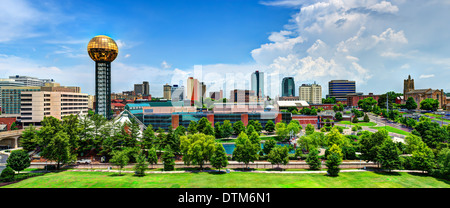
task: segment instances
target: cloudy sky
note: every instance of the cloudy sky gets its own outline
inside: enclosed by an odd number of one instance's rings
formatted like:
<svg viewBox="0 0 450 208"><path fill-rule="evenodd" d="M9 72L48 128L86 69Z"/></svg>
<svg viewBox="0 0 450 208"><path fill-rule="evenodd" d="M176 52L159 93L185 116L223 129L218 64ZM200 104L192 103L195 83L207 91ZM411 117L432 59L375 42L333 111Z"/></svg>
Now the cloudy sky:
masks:
<svg viewBox="0 0 450 208"><path fill-rule="evenodd" d="M157 97L162 96L162 84L182 84L191 75L207 83L208 91L250 88L250 74L256 70L265 72L266 78L265 93L275 98L280 92L281 79L286 76L293 76L297 86L315 82L322 85L324 98L328 91L328 81L335 79L356 80L357 92L382 94L388 91L402 92L404 79L410 74L415 80L416 88L435 88L450 92L450 85L447 80L450 76L450 11L450 0L314 0L186 0L118 1L0 0L0 79L15 75L26 75L41 78L52 78L65 86L80 86L84 93L95 94L94 63L86 52L87 44L92 37L102 34L112 37L119 46L119 56L112 64L112 92L132 90L134 84L149 80L151 94Z"/></svg>

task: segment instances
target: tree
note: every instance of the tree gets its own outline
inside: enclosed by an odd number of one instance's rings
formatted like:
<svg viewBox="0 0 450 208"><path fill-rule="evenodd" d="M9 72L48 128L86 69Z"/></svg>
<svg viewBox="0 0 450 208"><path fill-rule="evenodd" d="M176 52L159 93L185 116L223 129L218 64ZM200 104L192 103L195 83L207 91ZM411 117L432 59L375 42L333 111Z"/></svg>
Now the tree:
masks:
<svg viewBox="0 0 450 208"><path fill-rule="evenodd" d="M289 151L287 147L286 146L282 147L281 146L277 146L271 150L268 156L268 160L273 166L273 164L277 164L278 169L280 164L286 165L289 161L289 157L288 153Z"/></svg>
<svg viewBox="0 0 450 208"><path fill-rule="evenodd" d="M222 126L221 126L223 134L223 138L227 138L231 136L233 133L233 128L231 122L229 120L225 120Z"/></svg>
<svg viewBox="0 0 450 208"><path fill-rule="evenodd" d="M307 135L309 135L315 132L315 129L313 125L309 124L308 123L305 129L306 136Z"/></svg>
<svg viewBox="0 0 450 208"><path fill-rule="evenodd" d="M450 180L450 149L448 148L443 148L445 149L441 149L437 156L436 161L436 168L433 172L433 176L434 175L437 177L443 178L448 180L449 178Z"/></svg>
<svg viewBox="0 0 450 208"><path fill-rule="evenodd" d="M434 154L430 148L423 142L418 145L417 149L412 152L412 156L411 157L413 162L412 167L413 165L414 169L421 170L424 172L427 171L427 172L431 171L434 167Z"/></svg>
<svg viewBox="0 0 450 208"><path fill-rule="evenodd" d="M361 158L364 160L369 161L373 161L377 162L377 158L378 150L384 142L385 140L390 139L387 130L383 129L379 129L376 133L371 133L367 131L363 131L361 136L359 137L361 138L360 143Z"/></svg>
<svg viewBox="0 0 450 208"><path fill-rule="evenodd" d="M337 103L337 104L333 106L333 110L336 112L339 111L343 111L344 109L344 107L342 103L340 102Z"/></svg>
<svg viewBox="0 0 450 208"><path fill-rule="evenodd" d="M150 163L153 167L153 164L157 164L158 160L157 153L156 155L156 150L153 148L151 148L148 152L148 159L149 165Z"/></svg>
<svg viewBox="0 0 450 208"><path fill-rule="evenodd" d="M275 130L275 125L273 121L271 120L269 120L266 124L264 128L265 130L266 131L271 133L272 132Z"/></svg>
<svg viewBox="0 0 450 208"><path fill-rule="evenodd" d="M325 137L325 135L321 132L314 132L314 133L304 136L300 137L297 141L298 146L298 150L299 148L308 152L314 149L316 149L320 147L321 145L325 146L327 143Z"/></svg>
<svg viewBox="0 0 450 208"><path fill-rule="evenodd" d="M364 116L364 122L370 122L370 119L368 115L366 113Z"/></svg>
<svg viewBox="0 0 450 208"><path fill-rule="evenodd" d="M255 129L258 134L260 134L263 128L262 127L261 123L257 120L251 125L254 126Z"/></svg>
<svg viewBox="0 0 450 208"><path fill-rule="evenodd" d="M220 169L226 167L228 164L228 162L225 150L222 144L218 143L220 144L216 144L216 147L214 153L211 158L211 163L212 167L219 169L220 172Z"/></svg>
<svg viewBox="0 0 450 208"><path fill-rule="evenodd" d="M167 146L165 150L161 157L163 162L164 168L163 170L166 171L170 171L174 170L175 164L175 156L170 148L170 146Z"/></svg>
<svg viewBox="0 0 450 208"><path fill-rule="evenodd" d="M259 155L258 154L258 150L257 145L260 145L258 144L253 144L245 133L246 132L241 132L237 138L235 144L236 146L233 152L233 159L239 162L243 162L246 166L248 169L248 163L253 162L258 159Z"/></svg>
<svg viewBox="0 0 450 208"><path fill-rule="evenodd" d="M400 156L400 152L398 149L396 144L390 139L386 139L378 150L377 157L377 161L381 163L381 168L390 170L398 168L400 165L400 159L399 154Z"/></svg>
<svg viewBox="0 0 450 208"><path fill-rule="evenodd" d="M144 176L145 174L145 170L147 169L148 165L146 161L145 155L144 155L143 151L141 151L136 158L136 163L134 168L135 172L135 175L140 176Z"/></svg>
<svg viewBox="0 0 450 208"><path fill-rule="evenodd" d="M223 130L220 124L220 122L216 122L214 126L214 134L215 138L223 138L224 132L223 134Z"/></svg>
<svg viewBox="0 0 450 208"><path fill-rule="evenodd" d="M213 128L211 123L209 121L207 124L203 129L202 133L206 135L210 135L213 136L215 135L214 128Z"/></svg>
<svg viewBox="0 0 450 208"><path fill-rule="evenodd" d="M197 127L197 123L195 121L191 120L189 125L187 129L187 131L189 134L193 134L198 133Z"/></svg>
<svg viewBox="0 0 450 208"><path fill-rule="evenodd" d="M331 146L335 144L342 147L343 146L345 145L347 140L345 136L341 134L337 128L332 128L330 132L326 135L325 136L326 141L329 146Z"/></svg>
<svg viewBox="0 0 450 208"><path fill-rule="evenodd" d="M10 127L10 130L18 130L18 128L16 122L13 122Z"/></svg>
<svg viewBox="0 0 450 208"><path fill-rule="evenodd" d="M314 148L310 150L306 160L306 162L311 170L320 170L321 168L321 160L319 158L319 151L315 148Z"/></svg>
<svg viewBox="0 0 450 208"><path fill-rule="evenodd" d="M428 110L435 111L439 108L439 101L436 99L429 98L422 100L420 103L420 109L424 110Z"/></svg>
<svg viewBox="0 0 450 208"><path fill-rule="evenodd" d="M340 171L339 165L341 164L342 160L342 159L338 154L334 153L327 156L326 166L328 169L327 171L328 175L333 176L338 176L338 175Z"/></svg>
<svg viewBox="0 0 450 208"><path fill-rule="evenodd" d="M112 152L112 156L113 155L110 161L112 163L117 166L118 166L119 170L119 175L121 175L121 170L127 165L129 161L129 157L127 155L128 152L124 150L120 150L122 151L116 151Z"/></svg>
<svg viewBox="0 0 450 208"><path fill-rule="evenodd" d="M408 97L408 98L406 102L406 108L409 110L417 109L418 106L413 97Z"/></svg>
<svg viewBox="0 0 450 208"><path fill-rule="evenodd" d="M245 133L245 127L242 121L238 120L240 121L235 122L233 126L234 134L239 135L240 133L244 131Z"/></svg>
<svg viewBox="0 0 450 208"><path fill-rule="evenodd" d="M352 123L358 123L359 122L357 116L355 115L352 120Z"/></svg>
<svg viewBox="0 0 450 208"><path fill-rule="evenodd" d="M22 139L20 140L20 144L26 152L30 152L36 150L39 146L38 141L39 143L39 140L36 128L32 125L30 125L28 129L27 127L23 132L22 135Z"/></svg>
<svg viewBox="0 0 450 208"><path fill-rule="evenodd" d="M264 142L263 149L264 154L268 155L272 149L276 146L276 144L275 140L271 139L270 139L268 140L267 140Z"/></svg>
<svg viewBox="0 0 450 208"><path fill-rule="evenodd" d="M337 121L341 121L343 118L343 116L341 112L336 112L335 117L335 118Z"/></svg>
<svg viewBox="0 0 450 208"><path fill-rule="evenodd" d="M42 150L40 154L43 157L49 160L58 162L57 163L57 169L59 170L61 165L63 165L67 163L72 162L76 160L76 155L71 153L72 148L69 142L69 137L66 132L60 131L59 131L52 137L47 140L43 146Z"/></svg>
<svg viewBox="0 0 450 208"><path fill-rule="evenodd" d="M203 133L204 132L204 128L209 125L210 127L211 125L211 124L206 117L202 117L198 122L197 129L199 133Z"/></svg>
<svg viewBox="0 0 450 208"><path fill-rule="evenodd" d="M368 97L358 101L358 105L364 112L368 112L372 111L373 107L373 106L377 105L377 101L372 97Z"/></svg>
<svg viewBox="0 0 450 208"><path fill-rule="evenodd" d="M253 132L256 132L255 127L254 129L253 125L249 125L251 124L247 125L246 132L247 135L251 135Z"/></svg>
<svg viewBox="0 0 450 208"><path fill-rule="evenodd" d="M276 124L275 129L276 133L279 139L284 140L288 138L289 134L289 130L286 125L285 123L281 122L280 122Z"/></svg>
<svg viewBox="0 0 450 208"><path fill-rule="evenodd" d="M430 118L422 117L421 117L419 122L415 125L415 129L411 132L414 134L421 137L423 141L428 146L431 148L436 148L438 144L449 140L450 136L450 135L446 128L444 127L440 127L439 123L433 122L432 122Z"/></svg>
<svg viewBox="0 0 450 208"><path fill-rule="evenodd" d="M14 180L15 172L11 167L5 167L7 168L3 169L0 175L0 181L9 182Z"/></svg>
<svg viewBox="0 0 450 208"><path fill-rule="evenodd" d="M413 134L411 134L405 138L406 148L406 152L410 154L412 154L412 152L418 150L419 146L419 144L423 142L421 138L420 137Z"/></svg>
<svg viewBox="0 0 450 208"><path fill-rule="evenodd" d="M202 170L204 163L209 161L214 152L215 148L215 140L214 136L202 134L198 134L183 136L180 139L180 143L181 151L183 155L183 160L185 165L189 165L191 164L195 165L199 165Z"/></svg>
<svg viewBox="0 0 450 208"><path fill-rule="evenodd" d="M11 168L19 173L23 170L29 167L31 162L28 154L23 150L13 150L7 159L7 166L11 167Z"/></svg>
<svg viewBox="0 0 450 208"><path fill-rule="evenodd" d="M144 129L141 143L141 148L144 149L151 149L155 147L156 143L156 137L151 124L149 124L145 130Z"/></svg>
<svg viewBox="0 0 450 208"><path fill-rule="evenodd" d="M296 120L291 120L291 121L287 126L288 132L291 133L291 132L295 135L297 135L302 129L301 125L298 124L300 123Z"/></svg>
<svg viewBox="0 0 450 208"><path fill-rule="evenodd" d="M327 169L328 167L327 173L331 176L338 176L338 175L340 171L339 165L342 163L342 155L341 150L335 143L330 149L330 154L328 154L326 163Z"/></svg>

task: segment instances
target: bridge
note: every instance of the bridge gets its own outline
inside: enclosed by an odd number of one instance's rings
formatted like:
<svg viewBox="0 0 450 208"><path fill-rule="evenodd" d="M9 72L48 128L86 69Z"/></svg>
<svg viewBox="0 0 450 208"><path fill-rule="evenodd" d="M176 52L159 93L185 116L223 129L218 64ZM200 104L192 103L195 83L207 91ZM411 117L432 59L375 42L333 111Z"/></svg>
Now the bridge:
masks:
<svg viewBox="0 0 450 208"><path fill-rule="evenodd" d="M8 149L13 148L18 148L20 139L22 135L22 133L27 129L21 129L19 130L12 130L8 131L0 132L0 147L7 147ZM41 127L36 127L35 126L36 130L40 128Z"/></svg>

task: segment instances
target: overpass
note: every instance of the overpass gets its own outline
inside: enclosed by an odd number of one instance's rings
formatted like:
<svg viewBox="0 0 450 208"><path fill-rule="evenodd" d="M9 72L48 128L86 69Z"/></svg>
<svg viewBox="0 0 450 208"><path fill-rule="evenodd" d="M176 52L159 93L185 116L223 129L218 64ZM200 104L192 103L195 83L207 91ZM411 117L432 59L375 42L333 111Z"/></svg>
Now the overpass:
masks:
<svg viewBox="0 0 450 208"><path fill-rule="evenodd" d="M18 148L19 144L19 141L22 135L22 133L27 129L21 129L19 130L12 130L8 131L0 132L0 146L6 146L9 148L7 149L14 148ZM40 127L35 127L37 131ZM28 128L27 126L26 128Z"/></svg>

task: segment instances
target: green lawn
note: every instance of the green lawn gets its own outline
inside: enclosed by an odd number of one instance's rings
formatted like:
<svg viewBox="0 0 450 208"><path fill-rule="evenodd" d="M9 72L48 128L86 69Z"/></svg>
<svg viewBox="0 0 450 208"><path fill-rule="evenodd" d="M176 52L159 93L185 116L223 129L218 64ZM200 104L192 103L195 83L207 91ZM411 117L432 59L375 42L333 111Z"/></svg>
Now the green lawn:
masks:
<svg viewBox="0 0 450 208"><path fill-rule="evenodd" d="M205 172L198 173L148 174L143 177L137 177L130 173L120 176L115 173L89 172L66 172L51 173L41 176L30 178L1 188L299 188L303 187L312 188L450 188L450 181L441 180L421 174L405 173L388 173L358 172L340 173L338 177L330 177L323 174L287 174L265 173L249 173L235 172L228 174L207 173Z"/></svg>
<svg viewBox="0 0 450 208"><path fill-rule="evenodd" d="M387 128L385 129L389 132L405 135L408 136L410 133L396 128L389 126L384 127L384 126L382 127L369 127L373 129L377 129L378 131L378 129Z"/></svg>
<svg viewBox="0 0 450 208"><path fill-rule="evenodd" d="M376 126L377 124L373 122L362 122L354 123L350 123L350 121L341 121L337 123L339 124L350 125L355 126L353 125L366 126Z"/></svg>

